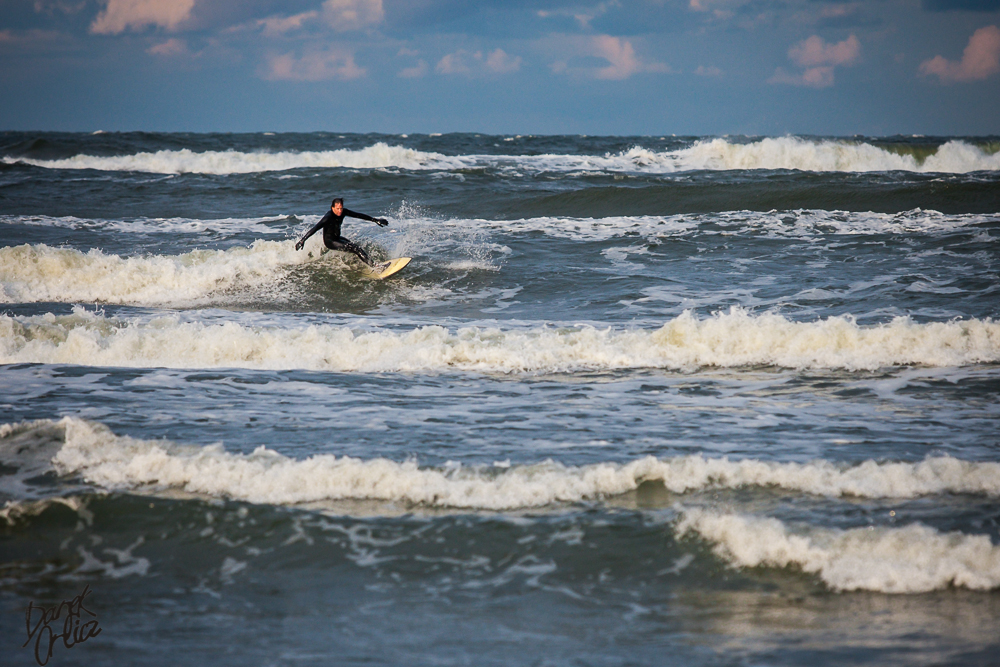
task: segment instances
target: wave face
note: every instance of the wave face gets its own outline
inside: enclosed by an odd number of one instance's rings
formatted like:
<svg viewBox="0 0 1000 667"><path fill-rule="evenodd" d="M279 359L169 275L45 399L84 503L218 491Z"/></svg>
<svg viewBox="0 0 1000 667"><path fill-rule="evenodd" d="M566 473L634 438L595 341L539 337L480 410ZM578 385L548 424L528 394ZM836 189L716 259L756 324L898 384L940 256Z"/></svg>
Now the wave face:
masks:
<svg viewBox="0 0 1000 667"><path fill-rule="evenodd" d="M598 329L590 326L508 329L465 327L452 331L442 326L421 326L406 332L354 329L344 326L316 325L300 328L253 327L231 322L215 324L182 321L176 316L161 316L147 322L111 318L78 308L72 316L0 317L0 363L58 363L135 367L290 369L294 368L343 372L437 372L455 370L486 372L554 372L640 368L692 369L704 366L735 367L764 365L790 368L869 369L900 365L957 366L1000 361L1000 322L973 320L920 324L898 317L888 324L863 327L844 316L811 323L793 322L777 314L753 315L739 308L701 320L687 312L654 330Z"/></svg>
<svg viewBox="0 0 1000 667"><path fill-rule="evenodd" d="M959 140L950 140L929 151L896 150L863 142L782 137L741 143L722 138L695 141L688 147L671 150L653 150L638 145L619 152L600 155L536 154L473 154L452 156L379 142L363 148L320 151L277 151L271 152L166 150L109 156L80 154L61 159L43 159L21 156L2 156L4 164L22 164L51 169L145 172L160 174L197 174L230 175L312 168L429 170L510 169L538 172L631 172L655 174L700 170L787 170L858 173L900 171L927 173L965 173L1000 170L1000 152L989 152L982 147Z"/></svg>

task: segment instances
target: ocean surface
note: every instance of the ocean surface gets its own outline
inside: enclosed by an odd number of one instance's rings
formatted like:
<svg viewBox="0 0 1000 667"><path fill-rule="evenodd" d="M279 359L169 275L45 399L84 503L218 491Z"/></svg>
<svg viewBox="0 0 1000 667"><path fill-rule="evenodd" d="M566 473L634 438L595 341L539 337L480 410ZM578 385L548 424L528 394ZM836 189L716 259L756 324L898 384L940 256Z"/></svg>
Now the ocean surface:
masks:
<svg viewBox="0 0 1000 667"><path fill-rule="evenodd" d="M999 137L635 137L447 135L59 133L0 132L0 663L74 665L845 665L996 665L1000 652L1000 145ZM411 256L409 267L383 282L365 279L352 256L323 251L319 234L297 253L294 242L327 211L335 195L351 209L391 220L387 228L348 218L344 233L379 259ZM75 628L101 629L95 637L57 638L76 608ZM57 620L40 612L74 600Z"/></svg>

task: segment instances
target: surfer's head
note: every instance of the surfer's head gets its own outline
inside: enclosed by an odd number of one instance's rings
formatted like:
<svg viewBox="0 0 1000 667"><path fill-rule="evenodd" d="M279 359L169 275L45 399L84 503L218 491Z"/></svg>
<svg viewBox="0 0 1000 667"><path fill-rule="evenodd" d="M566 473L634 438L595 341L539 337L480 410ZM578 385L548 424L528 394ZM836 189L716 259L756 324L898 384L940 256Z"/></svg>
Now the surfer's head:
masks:
<svg viewBox="0 0 1000 667"><path fill-rule="evenodd" d="M343 198L334 198L331 204L331 209L336 215L340 215L343 210Z"/></svg>

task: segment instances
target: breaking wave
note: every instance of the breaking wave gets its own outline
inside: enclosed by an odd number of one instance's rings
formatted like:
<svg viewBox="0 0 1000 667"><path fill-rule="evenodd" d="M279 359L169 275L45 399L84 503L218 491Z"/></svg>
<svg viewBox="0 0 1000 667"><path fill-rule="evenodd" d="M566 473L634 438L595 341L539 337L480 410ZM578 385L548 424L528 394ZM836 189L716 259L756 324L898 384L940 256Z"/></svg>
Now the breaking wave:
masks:
<svg viewBox="0 0 1000 667"><path fill-rule="evenodd" d="M0 363L58 363L129 367L303 369L344 372L439 372L453 370L485 372L550 372L652 368L687 370L705 366L732 367L767 365L790 368L870 369L902 365L959 366L1000 361L1000 323L975 319L920 324L902 316L882 325L860 326L848 315L811 322L795 322L776 314L755 315L737 308L702 319L687 311L656 329L617 330L613 328L540 326L510 330L469 326L453 331L441 326L419 326L405 332L321 324L298 328L191 322L170 314L146 321L112 318L77 307L71 315L22 317L0 316Z"/></svg>
<svg viewBox="0 0 1000 667"><path fill-rule="evenodd" d="M7 164L24 164L53 169L90 169L106 171L128 171L170 174L196 173L221 175L279 171L302 168L326 168L431 170L494 169L539 172L615 172L668 173L693 170L795 170L819 172L870 172L903 171L933 173L963 173L1000 170L1000 154L961 140L952 140L933 148L918 150L910 148L887 148L860 141L808 139L788 136L762 139L746 143L721 138L700 140L683 149L659 151L637 146L619 153L599 155L548 154L536 155L447 155L380 143L356 150L258 152L170 150L115 156L76 155L65 159L45 159L5 156L1 160Z"/></svg>
<svg viewBox="0 0 1000 667"><path fill-rule="evenodd" d="M0 449L7 453L3 465L17 469L22 458L34 464L39 457L34 450L45 451L60 474L80 475L89 482L113 490L166 489L265 504L286 505L335 500L381 500L459 509L512 510L612 497L636 490L642 482L661 482L671 493L682 494L715 488L774 487L826 497L906 498L945 493L964 493L1000 497L1000 463L964 461L947 456L929 458L916 463L866 461L855 466L824 461L779 463L753 459L733 460L692 455L661 459L649 456L623 464L601 463L575 467L551 461L528 465L420 467L414 460L400 463L380 458L368 460L322 454L298 461L261 446L251 454L228 453L221 445L197 446L119 436L100 423L65 416L60 421L44 420L0 426Z"/></svg>
<svg viewBox="0 0 1000 667"><path fill-rule="evenodd" d="M815 495L872 498L910 498L927 494L966 493L1000 497L1000 463L968 462L945 456L912 463L866 461L852 466L821 461L804 464L685 456L663 459L647 457L622 464L604 463L575 467L549 461L531 465L420 467L416 462L315 455L299 461L262 447L249 454L229 453L220 445L201 447L118 436L102 424L68 417L59 421L45 420L0 426L0 455L6 469L37 476L43 458L61 475L76 476L105 489L155 495L176 492L262 504L287 505L348 500L370 500L464 510L510 511L606 498L634 491L643 483L662 483L671 493L682 494L715 488L770 486ZM796 568L815 575L835 591L867 590L891 593L917 593L954 586L986 591L1000 587L1000 549L985 535L943 533L918 523L899 527L876 527L845 530L807 526L793 528L779 520L677 506L676 534L695 534L713 544L713 553L736 567Z"/></svg>
<svg viewBox="0 0 1000 667"><path fill-rule="evenodd" d="M953 586L979 590L991 590L1000 587L1000 547L993 545L988 535L969 535L958 532L942 533L924 525L914 524L898 528L877 527L842 530L812 528L794 532L778 519L738 516L695 509L683 511L678 526L679 533L694 532L714 544L714 553L738 567L796 567L807 573L815 574L832 589L840 591L868 590L889 593L921 593Z"/></svg>
<svg viewBox="0 0 1000 667"><path fill-rule="evenodd" d="M4 156L3 161L8 164L21 163L50 169L89 169L105 171L128 171L170 174L196 173L221 175L279 171L301 168L341 168L368 169L393 167L412 170L461 168L464 164L462 160L431 152L425 152L380 142L360 150L256 152L224 151L193 152L189 149L156 151L117 156L97 156L82 154L64 159L46 160Z"/></svg>
<svg viewBox="0 0 1000 667"><path fill-rule="evenodd" d="M0 247L0 300L21 303L50 302L77 302L155 305L189 303L229 289L251 287L272 282L291 266L309 261L309 253L295 252L292 241L257 241L250 246L220 250L198 250L176 256L154 256L123 257L96 249L85 252L68 248L53 248L43 244ZM315 248L317 242L311 239L310 247Z"/></svg>

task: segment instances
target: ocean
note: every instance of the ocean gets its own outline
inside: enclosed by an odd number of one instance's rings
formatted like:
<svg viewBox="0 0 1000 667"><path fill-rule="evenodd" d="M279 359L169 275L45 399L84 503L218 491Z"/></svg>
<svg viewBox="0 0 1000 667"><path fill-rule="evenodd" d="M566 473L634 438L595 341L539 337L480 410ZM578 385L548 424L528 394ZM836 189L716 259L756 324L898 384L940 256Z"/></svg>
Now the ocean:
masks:
<svg viewBox="0 0 1000 667"><path fill-rule="evenodd" d="M50 133L2 132L0 140L0 660L4 665L816 665L996 665L1000 648L1000 137L626 137L483 135ZM321 233L293 248L338 195L354 211L390 219L387 228L348 218L343 232L377 259L412 256L409 266L384 282L365 279L352 256L323 251Z"/></svg>

